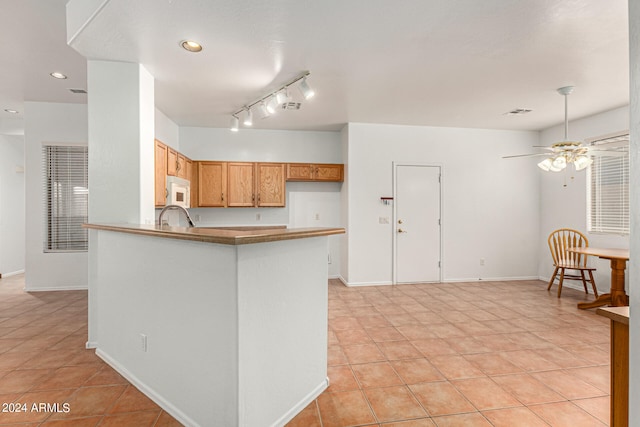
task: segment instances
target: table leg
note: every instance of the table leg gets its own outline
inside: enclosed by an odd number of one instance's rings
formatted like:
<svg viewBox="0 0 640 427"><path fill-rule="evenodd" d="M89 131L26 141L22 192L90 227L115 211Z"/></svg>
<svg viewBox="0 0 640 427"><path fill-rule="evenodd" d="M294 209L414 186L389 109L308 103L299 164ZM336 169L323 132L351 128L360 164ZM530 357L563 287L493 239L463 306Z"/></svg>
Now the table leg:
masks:
<svg viewBox="0 0 640 427"><path fill-rule="evenodd" d="M611 288L610 293L603 294L593 301L592 302L578 303L577 307L580 309L587 309L604 306L628 306L628 297L625 291L625 279L626 259L611 259Z"/></svg>
<svg viewBox="0 0 640 427"><path fill-rule="evenodd" d="M628 305L628 298L625 291L625 278L626 260L622 259L611 259L611 306L624 306Z"/></svg>

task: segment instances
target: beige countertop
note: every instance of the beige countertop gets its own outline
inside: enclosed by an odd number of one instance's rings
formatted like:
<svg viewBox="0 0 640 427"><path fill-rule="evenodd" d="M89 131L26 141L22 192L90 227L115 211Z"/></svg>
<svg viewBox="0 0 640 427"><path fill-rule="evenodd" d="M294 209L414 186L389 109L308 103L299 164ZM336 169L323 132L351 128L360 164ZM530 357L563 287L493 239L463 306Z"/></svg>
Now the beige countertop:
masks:
<svg viewBox="0 0 640 427"><path fill-rule="evenodd" d="M345 233L344 228L287 228L283 226L242 226L234 227L230 226L214 227L195 227L191 228L170 226L127 224L83 224L84 228L128 233L149 236L232 245L237 245L269 242L332 235Z"/></svg>
<svg viewBox="0 0 640 427"><path fill-rule="evenodd" d="M629 324L629 306L622 306L620 307L608 307L598 308L596 312L598 314L610 318L611 320L625 324Z"/></svg>

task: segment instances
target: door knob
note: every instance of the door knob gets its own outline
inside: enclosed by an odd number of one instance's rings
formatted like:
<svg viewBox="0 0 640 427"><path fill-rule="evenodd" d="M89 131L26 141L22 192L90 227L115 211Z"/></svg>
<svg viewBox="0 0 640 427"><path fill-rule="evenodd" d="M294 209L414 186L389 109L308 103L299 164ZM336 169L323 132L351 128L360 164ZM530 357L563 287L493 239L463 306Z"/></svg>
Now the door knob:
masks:
<svg viewBox="0 0 640 427"><path fill-rule="evenodd" d="M402 224L404 222L401 220L402 219L398 220L398 224Z"/></svg>
<svg viewBox="0 0 640 427"><path fill-rule="evenodd" d="M406 233L406 231L400 228L398 229L398 233Z"/></svg>

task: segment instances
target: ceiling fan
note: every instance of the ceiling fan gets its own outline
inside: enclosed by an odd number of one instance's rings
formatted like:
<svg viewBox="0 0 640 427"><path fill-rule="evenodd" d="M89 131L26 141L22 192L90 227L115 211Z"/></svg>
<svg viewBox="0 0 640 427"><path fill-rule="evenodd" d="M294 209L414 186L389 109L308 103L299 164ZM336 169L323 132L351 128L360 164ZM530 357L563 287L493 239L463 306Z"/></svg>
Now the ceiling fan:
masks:
<svg viewBox="0 0 640 427"><path fill-rule="evenodd" d="M557 89L557 92L565 97L564 141L555 143L550 146L534 146L534 148L542 148L546 152L528 154L503 156L503 158L546 156L546 158L538 163L538 167L545 171L559 172L565 169L568 164L573 163L576 170L580 170L584 169L594 162L591 156L620 156L626 153L617 149L628 146L628 140L616 140L611 142L594 145L586 145L581 142L568 140L568 96L573 92L574 86L567 86Z"/></svg>

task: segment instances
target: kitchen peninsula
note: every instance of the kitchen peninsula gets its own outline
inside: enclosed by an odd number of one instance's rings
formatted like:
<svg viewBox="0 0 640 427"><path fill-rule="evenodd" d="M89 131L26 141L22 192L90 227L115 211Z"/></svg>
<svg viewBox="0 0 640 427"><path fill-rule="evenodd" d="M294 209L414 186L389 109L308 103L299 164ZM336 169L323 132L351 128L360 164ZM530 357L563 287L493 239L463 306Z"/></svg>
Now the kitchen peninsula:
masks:
<svg viewBox="0 0 640 427"><path fill-rule="evenodd" d="M188 426L282 426L327 388L327 236L344 233L342 228L311 228L299 229L277 228L192 228L124 224L118 225L88 224L91 242L89 308L89 347L96 347L96 353L177 419Z"/></svg>

